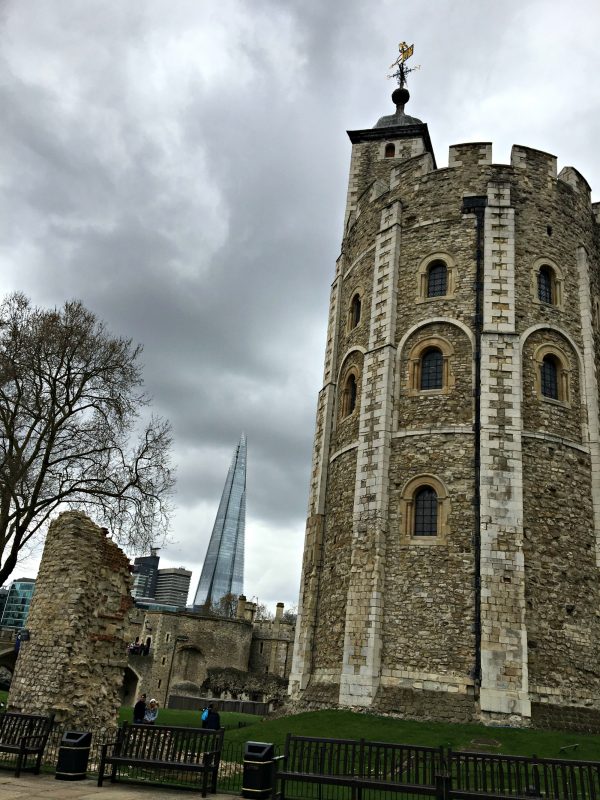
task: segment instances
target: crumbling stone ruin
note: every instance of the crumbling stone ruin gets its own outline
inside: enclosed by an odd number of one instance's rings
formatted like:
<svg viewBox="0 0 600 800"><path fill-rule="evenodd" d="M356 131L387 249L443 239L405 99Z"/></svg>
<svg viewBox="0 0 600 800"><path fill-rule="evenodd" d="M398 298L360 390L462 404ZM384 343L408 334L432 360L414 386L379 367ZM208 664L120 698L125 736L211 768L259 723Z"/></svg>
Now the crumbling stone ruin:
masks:
<svg viewBox="0 0 600 800"><path fill-rule="evenodd" d="M124 672L126 665L126 636L128 611L131 607L129 560L108 535L107 529L101 529L82 513L70 510L62 514L50 524L27 623L30 638L21 644L8 700L8 709L30 713L55 712L57 722L79 730L115 727L121 702Z"/></svg>

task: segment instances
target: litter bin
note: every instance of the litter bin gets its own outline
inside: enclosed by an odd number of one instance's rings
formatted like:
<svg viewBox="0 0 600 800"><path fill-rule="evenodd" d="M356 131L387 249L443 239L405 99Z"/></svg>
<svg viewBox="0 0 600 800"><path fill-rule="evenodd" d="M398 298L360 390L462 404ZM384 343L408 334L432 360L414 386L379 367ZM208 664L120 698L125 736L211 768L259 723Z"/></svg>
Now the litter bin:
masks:
<svg viewBox="0 0 600 800"><path fill-rule="evenodd" d="M84 732L68 731L63 734L58 753L58 757L55 778L59 780L82 780L86 778L87 770L92 738L92 732Z"/></svg>
<svg viewBox="0 0 600 800"><path fill-rule="evenodd" d="M272 793L274 774L274 745L270 743L256 742L246 742L244 752L243 776L242 785L242 798L268 798Z"/></svg>

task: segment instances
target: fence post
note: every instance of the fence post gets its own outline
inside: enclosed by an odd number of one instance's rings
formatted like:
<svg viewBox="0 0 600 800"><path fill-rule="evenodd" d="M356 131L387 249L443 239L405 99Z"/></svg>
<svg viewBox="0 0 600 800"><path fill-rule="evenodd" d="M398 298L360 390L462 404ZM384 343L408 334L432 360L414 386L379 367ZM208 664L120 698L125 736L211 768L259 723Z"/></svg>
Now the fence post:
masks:
<svg viewBox="0 0 600 800"><path fill-rule="evenodd" d="M437 773L435 777L436 793L436 800L450 800L451 788L451 777L449 772Z"/></svg>
<svg viewBox="0 0 600 800"><path fill-rule="evenodd" d="M526 793L528 797L533 797L537 798L541 797L541 791L539 771L537 760L537 756L533 753L531 760L531 776L533 780L533 785L529 785L527 788Z"/></svg>

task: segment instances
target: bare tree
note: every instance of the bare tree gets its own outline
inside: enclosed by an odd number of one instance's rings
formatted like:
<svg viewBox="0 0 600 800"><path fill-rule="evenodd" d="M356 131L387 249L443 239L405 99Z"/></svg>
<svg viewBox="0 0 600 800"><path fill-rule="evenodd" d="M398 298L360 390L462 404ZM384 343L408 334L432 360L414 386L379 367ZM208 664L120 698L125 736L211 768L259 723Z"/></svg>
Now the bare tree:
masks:
<svg viewBox="0 0 600 800"><path fill-rule="evenodd" d="M212 604L212 612L215 616L231 618L232 619L236 617L237 613L238 597L231 593L227 593L216 602Z"/></svg>
<svg viewBox="0 0 600 800"><path fill-rule="evenodd" d="M267 607L265 603L257 603L255 619L257 621L266 621L274 619L274 615L272 611Z"/></svg>
<svg viewBox="0 0 600 800"><path fill-rule="evenodd" d="M298 612L297 605L293 605L289 608L284 610L282 617L282 621L286 623L292 624L296 624Z"/></svg>
<svg viewBox="0 0 600 800"><path fill-rule="evenodd" d="M174 481L169 461L171 438L170 423L155 417L143 423L139 414L149 401L141 388L140 346L127 339L113 337L102 323L79 302L67 302L61 310L37 309L23 294L12 294L0 306L0 560L0 586L8 578L16 564L19 552L45 525L53 513L64 508L80 508L108 527L119 544L138 552L149 547L160 530L162 536L168 524L170 496Z"/></svg>

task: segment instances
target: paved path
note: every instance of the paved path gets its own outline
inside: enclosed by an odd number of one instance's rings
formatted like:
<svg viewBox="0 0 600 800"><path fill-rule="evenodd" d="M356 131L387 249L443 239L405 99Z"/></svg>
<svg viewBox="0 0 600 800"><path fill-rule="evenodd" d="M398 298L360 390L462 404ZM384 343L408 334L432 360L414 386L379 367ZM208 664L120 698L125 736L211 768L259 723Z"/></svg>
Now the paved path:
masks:
<svg viewBox="0 0 600 800"><path fill-rule="evenodd" d="M0 800L101 800L101 796L108 800L176 800L189 800L202 797L200 792L195 793L188 790L177 790L155 786L137 786L130 784L105 782L102 788L97 787L95 779L88 779L81 781L60 781L55 779L53 775L42 774L40 775L24 774L19 778L3 772L0 776ZM232 800L233 795L219 794L209 794L206 800Z"/></svg>

